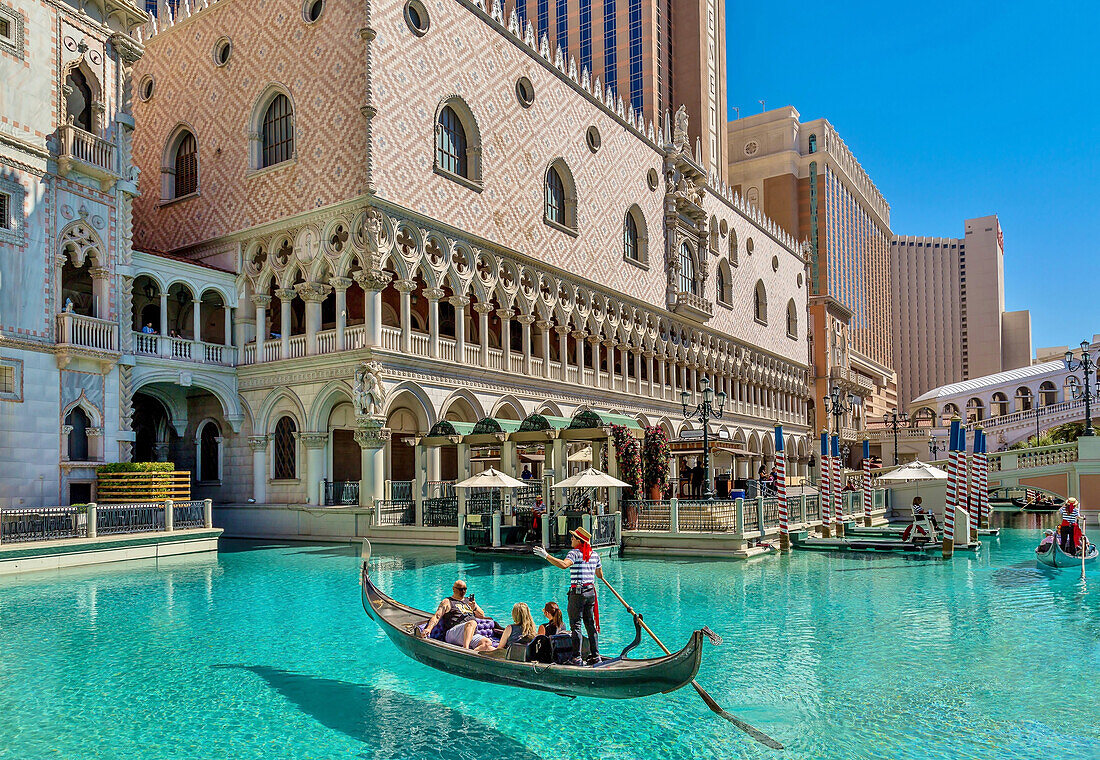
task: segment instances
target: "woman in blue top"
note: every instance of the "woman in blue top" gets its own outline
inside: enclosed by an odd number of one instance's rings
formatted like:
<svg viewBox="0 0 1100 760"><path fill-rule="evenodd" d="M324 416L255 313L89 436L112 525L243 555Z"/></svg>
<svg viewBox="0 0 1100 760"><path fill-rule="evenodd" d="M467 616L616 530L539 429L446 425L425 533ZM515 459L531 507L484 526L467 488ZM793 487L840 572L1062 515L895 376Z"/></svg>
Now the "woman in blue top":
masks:
<svg viewBox="0 0 1100 760"><path fill-rule="evenodd" d="M582 620L591 645L588 664L597 664L603 660L598 654L597 627L598 611L595 580L603 578L600 556L591 548L591 536L587 530L581 527L571 532L572 548L564 560L551 556L540 546L534 547L534 553L561 569L569 569L571 581L568 597L568 613L575 657L569 664L576 665L584 664L581 658L581 626Z"/></svg>

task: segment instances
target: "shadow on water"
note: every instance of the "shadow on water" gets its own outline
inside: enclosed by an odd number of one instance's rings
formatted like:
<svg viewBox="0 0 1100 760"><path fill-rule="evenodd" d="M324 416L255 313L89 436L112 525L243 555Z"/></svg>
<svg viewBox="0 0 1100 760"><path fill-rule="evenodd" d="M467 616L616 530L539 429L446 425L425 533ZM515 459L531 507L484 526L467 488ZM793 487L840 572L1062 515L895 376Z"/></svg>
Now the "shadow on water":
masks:
<svg viewBox="0 0 1100 760"><path fill-rule="evenodd" d="M296 673L266 666L212 665L217 669L249 671L259 676L273 689L321 724L369 746L369 757L408 760L415 758L446 758L450 760L483 760L488 757L510 760L541 760L539 756L518 741L461 712L386 689Z"/></svg>

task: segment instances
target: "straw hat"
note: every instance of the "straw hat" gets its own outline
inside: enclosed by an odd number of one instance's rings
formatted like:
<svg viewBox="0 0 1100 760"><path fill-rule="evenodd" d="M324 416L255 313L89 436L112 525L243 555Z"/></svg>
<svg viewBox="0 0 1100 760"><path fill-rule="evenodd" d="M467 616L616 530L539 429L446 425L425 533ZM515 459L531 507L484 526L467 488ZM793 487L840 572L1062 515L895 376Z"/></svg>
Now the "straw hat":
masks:
<svg viewBox="0 0 1100 760"><path fill-rule="evenodd" d="M1078 506L1078 501L1075 497L1071 497L1065 500L1065 505L1069 507Z"/></svg>
<svg viewBox="0 0 1100 760"><path fill-rule="evenodd" d="M579 527L574 530L570 531L570 535L584 543L590 543L591 539L591 535L584 527Z"/></svg>

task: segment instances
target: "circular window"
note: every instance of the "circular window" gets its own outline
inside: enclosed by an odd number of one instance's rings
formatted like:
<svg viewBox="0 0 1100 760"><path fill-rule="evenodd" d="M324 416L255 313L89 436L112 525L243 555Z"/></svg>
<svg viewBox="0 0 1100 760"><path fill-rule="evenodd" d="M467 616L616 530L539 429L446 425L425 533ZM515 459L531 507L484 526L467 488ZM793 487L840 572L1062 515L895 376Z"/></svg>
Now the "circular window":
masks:
<svg viewBox="0 0 1100 760"><path fill-rule="evenodd" d="M592 153L597 153L601 146L601 137L598 129L594 126L590 126L586 132L586 144Z"/></svg>
<svg viewBox="0 0 1100 760"><path fill-rule="evenodd" d="M306 0L303 10L303 15L306 22L311 23L316 22L322 15L324 8L324 0Z"/></svg>
<svg viewBox="0 0 1100 760"><path fill-rule="evenodd" d="M796 279L797 285L800 289L801 288L803 284L803 274L799 272Z"/></svg>
<svg viewBox="0 0 1100 760"><path fill-rule="evenodd" d="M230 38L224 37L216 42L213 49L213 57L215 65L219 67L223 67L229 62L232 50L232 44Z"/></svg>
<svg viewBox="0 0 1100 760"><path fill-rule="evenodd" d="M778 271L779 265L779 260L777 256L773 256L771 264L772 264L773 271Z"/></svg>
<svg viewBox="0 0 1100 760"><path fill-rule="evenodd" d="M745 155L750 156L755 155L758 151L759 147L757 141L749 141L744 148Z"/></svg>
<svg viewBox="0 0 1100 760"><path fill-rule="evenodd" d="M659 176L657 170L652 168L647 171L647 182L648 186L651 191L656 191L659 185Z"/></svg>
<svg viewBox="0 0 1100 760"><path fill-rule="evenodd" d="M139 98L143 101L148 101L153 96L155 89L155 84L152 76L146 76L141 82L138 90Z"/></svg>
<svg viewBox="0 0 1100 760"><path fill-rule="evenodd" d="M754 243L751 237L746 240L746 252L751 255L754 250Z"/></svg>
<svg viewBox="0 0 1100 760"><path fill-rule="evenodd" d="M426 7L418 0L408 0L404 7L404 17L407 24L416 36L422 36L426 34L429 28L430 22Z"/></svg>
<svg viewBox="0 0 1100 760"><path fill-rule="evenodd" d="M516 95L521 105L525 108L529 108L534 103L534 94L533 85L527 77L522 77L516 81L515 89Z"/></svg>

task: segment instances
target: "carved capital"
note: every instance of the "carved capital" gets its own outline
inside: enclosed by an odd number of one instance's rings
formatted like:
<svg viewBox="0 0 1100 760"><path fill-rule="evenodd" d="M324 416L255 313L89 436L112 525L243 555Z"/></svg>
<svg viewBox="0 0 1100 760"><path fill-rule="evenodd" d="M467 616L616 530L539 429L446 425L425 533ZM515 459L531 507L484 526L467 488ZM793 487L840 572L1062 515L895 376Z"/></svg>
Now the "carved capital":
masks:
<svg viewBox="0 0 1100 760"><path fill-rule="evenodd" d="M334 277L329 278L329 283L336 291L346 291L351 285L353 281L349 278L343 277Z"/></svg>
<svg viewBox="0 0 1100 760"><path fill-rule="evenodd" d="M103 429L96 427L86 427L86 435L89 437L103 437Z"/></svg>
<svg viewBox="0 0 1100 760"><path fill-rule="evenodd" d="M501 308L496 310L496 315L502 319L500 320L509 320L515 315L515 311L510 309Z"/></svg>
<svg viewBox="0 0 1100 760"><path fill-rule="evenodd" d="M389 428L384 427L384 422L379 419L362 417L359 421L354 436L355 441L364 449L379 449L385 446L390 439L391 432Z"/></svg>
<svg viewBox="0 0 1100 760"><path fill-rule="evenodd" d="M282 302L288 302L294 299L298 294L294 288L280 288L275 291L276 294Z"/></svg>
<svg viewBox="0 0 1100 760"><path fill-rule="evenodd" d="M111 275L111 271L106 268L98 267L89 269L89 273L93 280L108 279Z"/></svg>
<svg viewBox="0 0 1100 760"><path fill-rule="evenodd" d="M452 296L446 299L456 310L463 310L470 305L471 301L470 297L458 296Z"/></svg>
<svg viewBox="0 0 1100 760"><path fill-rule="evenodd" d="M401 293L410 293L415 290L417 286L415 281L411 280L399 279L393 281L394 288Z"/></svg>
<svg viewBox="0 0 1100 760"><path fill-rule="evenodd" d="M520 314L514 318L522 325L529 325L533 324L536 320L535 315L527 314Z"/></svg>
<svg viewBox="0 0 1100 760"><path fill-rule="evenodd" d="M477 313L485 315L491 314L494 310L492 303L478 302L473 305L473 308Z"/></svg>
<svg viewBox="0 0 1100 760"><path fill-rule="evenodd" d="M303 301L315 303L323 302L332 291L332 286L323 283L315 282L303 282L294 287Z"/></svg>
<svg viewBox="0 0 1100 760"><path fill-rule="evenodd" d="M367 271L361 270L352 274L355 280L364 291L376 291L384 289L392 278L391 274L382 270L375 270Z"/></svg>
<svg viewBox="0 0 1100 760"><path fill-rule="evenodd" d="M588 335L587 331L578 329L571 332L571 336L578 340L584 340Z"/></svg>
<svg viewBox="0 0 1100 760"><path fill-rule="evenodd" d="M251 297L251 301L255 306L267 308L270 304L272 300L271 296L267 295L255 295Z"/></svg>
<svg viewBox="0 0 1100 760"><path fill-rule="evenodd" d="M324 447L328 441L328 433L322 432L303 432L298 435L299 440L306 449L319 449Z"/></svg>
<svg viewBox="0 0 1100 760"><path fill-rule="evenodd" d="M445 291L439 288L428 288L423 291L426 298L432 301L439 301L444 297Z"/></svg>
<svg viewBox="0 0 1100 760"><path fill-rule="evenodd" d="M549 330L554 327L553 322L546 320L537 320L535 323L536 328L537 328L541 331L545 332Z"/></svg>

